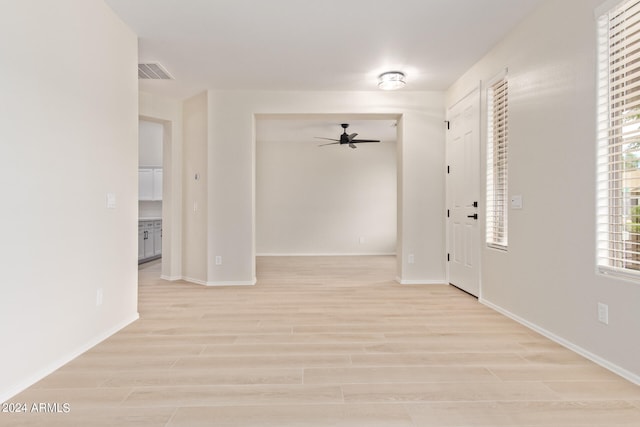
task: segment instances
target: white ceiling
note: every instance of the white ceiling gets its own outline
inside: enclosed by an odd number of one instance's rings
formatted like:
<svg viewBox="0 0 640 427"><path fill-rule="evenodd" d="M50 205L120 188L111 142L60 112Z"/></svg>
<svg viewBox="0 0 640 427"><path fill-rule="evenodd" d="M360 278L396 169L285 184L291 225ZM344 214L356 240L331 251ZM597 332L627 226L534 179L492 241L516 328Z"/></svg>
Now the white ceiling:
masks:
<svg viewBox="0 0 640 427"><path fill-rule="evenodd" d="M399 69L407 74L407 90L444 90L494 45L542 0L396 0L389 2L366 0L104 0L139 36L139 62L160 62L175 77L175 81L140 81L140 90L183 99L207 89L252 90L337 90L342 91L377 90L376 77L380 72Z"/></svg>

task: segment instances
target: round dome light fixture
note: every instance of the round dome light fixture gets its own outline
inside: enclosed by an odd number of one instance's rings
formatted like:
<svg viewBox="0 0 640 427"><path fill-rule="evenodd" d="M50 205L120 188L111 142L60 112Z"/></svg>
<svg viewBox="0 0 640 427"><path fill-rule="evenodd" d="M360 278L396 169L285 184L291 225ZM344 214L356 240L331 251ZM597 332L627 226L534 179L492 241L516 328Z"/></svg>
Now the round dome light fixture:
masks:
<svg viewBox="0 0 640 427"><path fill-rule="evenodd" d="M404 87L406 83L405 78L406 77L404 73L399 71L388 71L390 72L385 72L379 75L378 80L378 87L383 90L396 90Z"/></svg>

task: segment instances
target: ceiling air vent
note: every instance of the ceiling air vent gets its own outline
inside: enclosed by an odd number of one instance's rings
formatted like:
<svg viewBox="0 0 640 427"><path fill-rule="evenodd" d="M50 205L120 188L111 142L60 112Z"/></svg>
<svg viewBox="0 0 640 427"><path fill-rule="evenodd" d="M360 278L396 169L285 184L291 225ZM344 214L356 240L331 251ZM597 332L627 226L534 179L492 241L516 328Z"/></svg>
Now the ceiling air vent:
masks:
<svg viewBox="0 0 640 427"><path fill-rule="evenodd" d="M138 75L139 79L167 79L169 80L173 78L160 63L145 63L143 64L138 64Z"/></svg>

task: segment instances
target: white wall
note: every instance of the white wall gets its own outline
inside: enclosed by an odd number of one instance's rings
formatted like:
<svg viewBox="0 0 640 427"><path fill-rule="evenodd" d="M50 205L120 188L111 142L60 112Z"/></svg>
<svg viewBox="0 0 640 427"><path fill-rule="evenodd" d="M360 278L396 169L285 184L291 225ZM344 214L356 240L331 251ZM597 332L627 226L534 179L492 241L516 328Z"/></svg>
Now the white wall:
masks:
<svg viewBox="0 0 640 427"><path fill-rule="evenodd" d="M444 246L444 110L443 94L439 92L286 92L208 91L208 190L207 283L212 284L249 284L255 281L255 174L254 119L258 115L303 113L314 114L387 114L400 116L402 134L397 144L401 167L398 195L402 208L398 221L398 235L399 280L410 283L444 283ZM406 264L407 254L415 254L415 264ZM215 255L223 258L221 266L214 263ZM185 189L192 183L185 183Z"/></svg>
<svg viewBox="0 0 640 427"><path fill-rule="evenodd" d="M207 283L207 261L208 257L207 244L207 186L208 169L207 158L209 134L208 121L208 94L204 92L185 101L183 107L183 151L184 167L183 184L183 260L182 273L185 279L197 283Z"/></svg>
<svg viewBox="0 0 640 427"><path fill-rule="evenodd" d="M0 211L0 253L2 281L0 303L0 365L0 402L7 399L137 318L137 115L137 38L101 0L34 0L27 2L2 2L0 6L0 142L0 191L3 199ZM115 194L117 203L116 209L106 209L106 193ZM96 305L98 289L103 291L103 304Z"/></svg>
<svg viewBox="0 0 640 427"><path fill-rule="evenodd" d="M509 210L509 248L507 253L483 248L482 300L524 321L635 381L640 383L640 284L605 277L595 273L596 75L596 34L594 9L602 0L548 0L450 88L447 95L448 106L481 80L485 83L508 66L509 86L509 193L524 195L524 210ZM609 304L609 326L597 322L597 302ZM482 122L486 123L486 107L483 107ZM487 144L483 137L483 156Z"/></svg>
<svg viewBox="0 0 640 427"><path fill-rule="evenodd" d="M183 116L182 101L148 93L139 92L139 116L147 121L152 121L162 124L163 130L162 158L163 174L163 199L162 206L163 232L162 279L177 280L182 277L182 233L183 203L182 198L183 148L182 144L183 132L182 124Z"/></svg>
<svg viewBox="0 0 640 427"><path fill-rule="evenodd" d="M335 145L318 148L318 144L330 142L316 139L304 132L303 128L322 129L317 123L336 122L335 126L317 133L336 138L342 131L337 120L331 116L321 120L256 120L256 250L258 255L310 255L395 254L396 238L397 184L395 130L391 126L394 121L388 120L381 122L391 130L393 139L371 144L359 144L357 149ZM348 130L361 131L372 127L370 121L359 121ZM377 134L367 134L357 138L382 138Z"/></svg>

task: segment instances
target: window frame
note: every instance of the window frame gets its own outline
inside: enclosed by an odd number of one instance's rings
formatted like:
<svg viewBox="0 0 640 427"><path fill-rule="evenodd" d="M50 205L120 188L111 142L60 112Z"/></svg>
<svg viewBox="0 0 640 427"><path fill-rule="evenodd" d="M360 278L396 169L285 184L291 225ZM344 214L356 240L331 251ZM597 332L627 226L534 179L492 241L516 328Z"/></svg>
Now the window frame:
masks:
<svg viewBox="0 0 640 427"><path fill-rule="evenodd" d="M509 144L508 129L509 118L508 103L508 92L509 85L507 71L506 69L488 82L486 91L487 107L486 182L485 242L487 247L507 252L508 246L508 148ZM504 104L500 109L503 114L497 120L502 121L503 129L496 125L496 113L495 109L496 103L496 89L499 85L503 87L498 102Z"/></svg>
<svg viewBox="0 0 640 427"><path fill-rule="evenodd" d="M630 59L635 55L626 55L627 50L640 49L640 42L627 42L626 37L620 37L630 26L619 19L626 11L635 10L631 15L634 24L640 27L640 1L636 0L608 1L596 10L597 28L597 102L596 209L596 272L603 274L640 282L640 244L633 242L640 240L640 233L634 228L639 221L632 209L633 193L629 192L626 172L640 171L638 164L628 169L628 154L632 154L637 161L640 150L640 127L631 131L625 121L632 117L633 125L640 123L640 104L636 101L640 94L633 86L637 86L637 73L640 68L638 60ZM640 197L634 197L637 204ZM631 108L625 108L628 102ZM636 106L632 100L635 96ZM629 149L635 144L637 148ZM623 25L621 32L619 25Z"/></svg>

